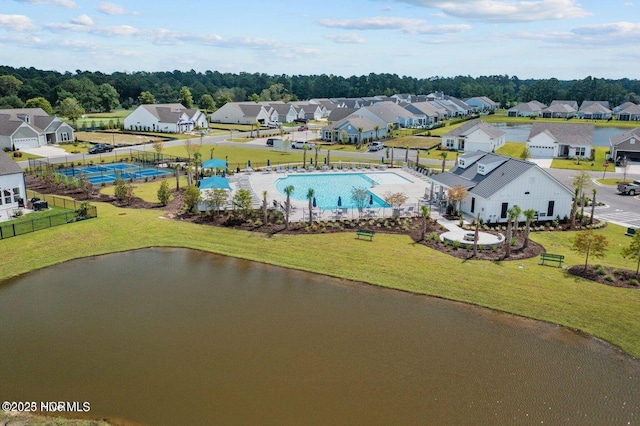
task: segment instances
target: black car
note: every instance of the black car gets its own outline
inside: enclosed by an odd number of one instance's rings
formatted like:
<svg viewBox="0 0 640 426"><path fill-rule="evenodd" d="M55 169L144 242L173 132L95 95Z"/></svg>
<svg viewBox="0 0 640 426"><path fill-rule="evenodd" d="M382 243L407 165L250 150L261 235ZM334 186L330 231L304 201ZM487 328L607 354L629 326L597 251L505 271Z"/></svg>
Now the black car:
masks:
<svg viewBox="0 0 640 426"><path fill-rule="evenodd" d="M96 144L89 148L88 151L89 154L97 154L102 153L109 152L113 151L114 147L112 145L108 144Z"/></svg>

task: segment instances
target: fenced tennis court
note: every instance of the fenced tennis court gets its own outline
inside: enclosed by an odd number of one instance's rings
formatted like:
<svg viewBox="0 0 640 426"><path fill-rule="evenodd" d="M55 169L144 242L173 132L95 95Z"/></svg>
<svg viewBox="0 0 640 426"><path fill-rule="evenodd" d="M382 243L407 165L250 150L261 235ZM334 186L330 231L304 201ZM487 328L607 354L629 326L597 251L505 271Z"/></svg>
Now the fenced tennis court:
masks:
<svg viewBox="0 0 640 426"><path fill-rule="evenodd" d="M128 180L137 180L147 178L172 176L174 170L170 171L156 167L141 164L131 163L115 163L111 164L105 164L76 167L69 167L56 170L55 172L64 176L73 178L86 177L92 184L97 185L104 183L109 184L113 183L119 177Z"/></svg>

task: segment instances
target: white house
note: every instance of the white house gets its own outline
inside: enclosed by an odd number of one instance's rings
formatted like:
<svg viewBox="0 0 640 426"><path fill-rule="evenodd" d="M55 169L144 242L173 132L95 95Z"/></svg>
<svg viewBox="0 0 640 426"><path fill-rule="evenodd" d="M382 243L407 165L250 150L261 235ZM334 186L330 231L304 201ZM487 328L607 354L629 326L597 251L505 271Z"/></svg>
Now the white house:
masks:
<svg viewBox="0 0 640 426"><path fill-rule="evenodd" d="M472 97L465 100L464 101L466 104L472 107L477 111L494 111L500 108L500 104L496 102L485 96L481 96L477 97Z"/></svg>
<svg viewBox="0 0 640 426"><path fill-rule="evenodd" d="M542 111L543 118L570 118L576 115L578 110L578 106L577 101L563 100L553 100L549 106Z"/></svg>
<svg viewBox="0 0 640 426"><path fill-rule="evenodd" d="M547 107L539 101L533 100L533 101L522 103L508 109L506 114L510 117L526 117L541 116L543 110Z"/></svg>
<svg viewBox="0 0 640 426"><path fill-rule="evenodd" d="M208 122L205 114L198 110L194 109L188 109L181 104L177 103L175 104L147 104L141 105L124 119L124 128L128 130L141 131L148 131L166 133L185 133L190 132L197 128L208 128Z"/></svg>
<svg viewBox="0 0 640 426"><path fill-rule="evenodd" d="M254 123L267 123L271 121L279 121L278 113L272 107L252 102L229 102L211 114L210 121L213 123L238 124L252 125Z"/></svg>
<svg viewBox="0 0 640 426"><path fill-rule="evenodd" d="M504 145L506 133L498 128L477 119L466 122L460 126L447 133L442 136L441 146L448 149L468 152L477 151L492 152Z"/></svg>
<svg viewBox="0 0 640 426"><path fill-rule="evenodd" d="M617 161L626 157L629 161L640 161L640 127L639 127L623 133L610 137L611 158Z"/></svg>
<svg viewBox="0 0 640 426"><path fill-rule="evenodd" d="M532 125L526 144L532 158L591 158L594 129L594 125L582 124L572 124L541 122L537 122Z"/></svg>
<svg viewBox="0 0 640 426"><path fill-rule="evenodd" d="M74 131L72 127L57 117L48 115L45 111L40 108L25 108L21 109L4 109L0 110L0 149L8 149L10 150L36 148L50 144L70 141L74 141Z"/></svg>
<svg viewBox="0 0 640 426"><path fill-rule="evenodd" d="M24 206L24 200L26 196L26 189L24 177L24 172L20 166L15 162L5 153L0 150L0 219L6 219L12 216L16 209Z"/></svg>
<svg viewBox="0 0 640 426"><path fill-rule="evenodd" d="M572 191L536 164L500 155L477 151L464 154L458 158L458 165L449 171L432 176L433 181L447 189L458 185L466 189L468 194L461 204L462 213L475 217L479 214L481 221L493 223L507 221L507 210L516 205L523 210L532 209L537 212L537 220L552 220L558 217L562 219L570 215L573 195ZM519 220L525 220L523 215Z"/></svg>

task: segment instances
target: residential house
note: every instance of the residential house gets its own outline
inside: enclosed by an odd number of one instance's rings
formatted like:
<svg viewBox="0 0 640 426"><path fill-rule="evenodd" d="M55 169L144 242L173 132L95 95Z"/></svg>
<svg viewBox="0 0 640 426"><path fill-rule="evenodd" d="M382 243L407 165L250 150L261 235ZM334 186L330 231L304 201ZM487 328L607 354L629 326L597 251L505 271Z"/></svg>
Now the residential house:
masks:
<svg viewBox="0 0 640 426"><path fill-rule="evenodd" d="M293 105L286 103L275 103L271 102L267 105L274 110L277 115L277 120L271 120L273 121L277 121L281 123L290 123L294 121L297 117L297 113Z"/></svg>
<svg viewBox="0 0 640 426"><path fill-rule="evenodd" d="M6 219L11 217L17 209L24 207L24 200L26 196L26 188L23 169L4 152L0 150L0 219Z"/></svg>
<svg viewBox="0 0 640 426"><path fill-rule="evenodd" d="M578 109L578 105L576 101L560 100L553 100L549 107L545 108L542 112L543 118L565 118L567 119L573 117L577 114Z"/></svg>
<svg viewBox="0 0 640 426"><path fill-rule="evenodd" d="M631 104L617 113L616 118L621 121L640 121L640 105L632 104Z"/></svg>
<svg viewBox="0 0 640 426"><path fill-rule="evenodd" d="M447 189L459 185L467 190L468 194L461 204L462 212L475 218L479 216L480 220L489 223L506 222L509 209L517 205L524 211L530 209L537 211L537 220L552 220L558 217L562 219L570 215L573 195L572 191L536 164L500 155L479 151L462 154L458 159L458 164L450 171L432 176L433 181ZM524 221L524 215L518 219Z"/></svg>
<svg viewBox="0 0 640 426"><path fill-rule="evenodd" d="M254 102L231 102L226 104L210 115L210 121L213 123L236 124L252 125L257 122L263 124L273 121L278 121L278 113L269 106L265 106Z"/></svg>
<svg viewBox="0 0 640 426"><path fill-rule="evenodd" d="M636 105L632 102L630 102L628 101L613 108L612 112L617 115L620 112L624 110L629 107Z"/></svg>
<svg viewBox="0 0 640 426"><path fill-rule="evenodd" d="M361 108L352 108L340 107L342 108L337 108L333 109L327 118L328 123L335 123L340 121L344 119L359 110Z"/></svg>
<svg viewBox="0 0 640 426"><path fill-rule="evenodd" d="M380 125L389 128L410 128L421 127L424 123L424 116L416 114L392 102L381 102L374 105L364 107L358 110L356 114L366 117L374 121L380 121Z"/></svg>
<svg viewBox="0 0 640 426"><path fill-rule="evenodd" d="M441 144L443 148L460 151L470 152L477 151L492 152L504 145L506 133L495 126L486 123L478 119L474 119L466 122L460 126L443 135Z"/></svg>
<svg viewBox="0 0 640 426"><path fill-rule="evenodd" d="M413 113L419 116L423 116L423 126L428 127L432 125L441 121L445 120L447 115L447 111L441 108L436 107L433 103L425 101L421 102L413 102L409 104L405 104L404 108Z"/></svg>
<svg viewBox="0 0 640 426"><path fill-rule="evenodd" d="M329 116L334 109L338 108L338 106L328 98L322 98L318 99L312 99L308 102L315 104L321 105L323 113L323 118L325 118Z"/></svg>
<svg viewBox="0 0 640 426"><path fill-rule="evenodd" d="M54 144L64 142L73 141L75 137L73 128L68 124L57 117L48 115L45 111L40 108L24 108L22 109L0 109L0 149L4 149L8 150L37 148L49 144Z"/></svg>
<svg viewBox="0 0 640 426"><path fill-rule="evenodd" d="M640 127L639 127L617 135L613 135L610 139L611 158L617 161L626 158L631 161L640 161Z"/></svg>
<svg viewBox="0 0 640 426"><path fill-rule="evenodd" d="M610 120L612 117L612 112L609 108L609 101L583 101L577 114L580 119L606 120Z"/></svg>
<svg viewBox="0 0 640 426"><path fill-rule="evenodd" d="M170 104L144 104L139 106L130 114L124 120L124 128L128 130L141 131L148 131L166 133L185 133L190 132L198 128L208 128L208 121L206 115L197 109L189 109L178 103Z"/></svg>
<svg viewBox="0 0 640 426"><path fill-rule="evenodd" d="M532 158L554 158L558 157L563 158L591 158L594 129L594 125L584 124L573 124L541 122L537 122L532 125L526 144Z"/></svg>
<svg viewBox="0 0 640 426"><path fill-rule="evenodd" d="M354 143L362 142L369 139L374 140L385 137L388 131L387 127L381 125L380 121L371 119L355 113L340 121L321 128L322 140L331 142Z"/></svg>
<svg viewBox="0 0 640 426"><path fill-rule="evenodd" d="M494 111L500 108L500 104L496 102L485 96L480 96L478 97L472 97L468 99L464 100L465 103L475 109L475 111L482 112Z"/></svg>
<svg viewBox="0 0 640 426"><path fill-rule="evenodd" d="M547 107L542 103L535 100L529 101L531 102L521 103L508 109L507 114L508 117L538 117L542 115L542 111Z"/></svg>
<svg viewBox="0 0 640 426"><path fill-rule="evenodd" d="M321 120L324 116L323 108L321 104L316 104L304 101L299 102L291 102L298 112L298 118L303 118L309 120Z"/></svg>

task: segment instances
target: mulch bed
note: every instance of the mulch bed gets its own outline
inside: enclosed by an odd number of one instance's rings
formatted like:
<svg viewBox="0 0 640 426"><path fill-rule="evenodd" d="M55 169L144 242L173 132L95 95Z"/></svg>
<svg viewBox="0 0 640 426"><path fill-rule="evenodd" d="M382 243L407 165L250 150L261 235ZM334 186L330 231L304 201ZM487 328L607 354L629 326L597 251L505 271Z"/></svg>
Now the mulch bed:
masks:
<svg viewBox="0 0 640 426"><path fill-rule="evenodd" d="M632 288L636 289L640 288L638 284L639 278L634 271L620 269L608 267L588 265L585 270L584 265L576 265L568 268L567 271L569 274L610 286L626 288Z"/></svg>

